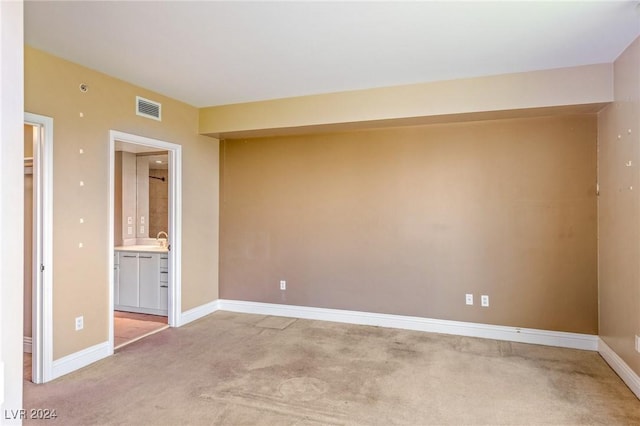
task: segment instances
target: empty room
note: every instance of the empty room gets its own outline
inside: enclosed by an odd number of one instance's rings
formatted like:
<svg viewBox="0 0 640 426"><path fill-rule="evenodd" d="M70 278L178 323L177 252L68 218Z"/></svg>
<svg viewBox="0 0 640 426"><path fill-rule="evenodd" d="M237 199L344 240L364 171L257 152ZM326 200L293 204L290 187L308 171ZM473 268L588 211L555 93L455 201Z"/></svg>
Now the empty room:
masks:
<svg viewBox="0 0 640 426"><path fill-rule="evenodd" d="M315 2L169 1L142 2L4 1L0 3L2 120L0 225L2 424L314 424L639 424L640 418L640 3L636 1Z"/></svg>

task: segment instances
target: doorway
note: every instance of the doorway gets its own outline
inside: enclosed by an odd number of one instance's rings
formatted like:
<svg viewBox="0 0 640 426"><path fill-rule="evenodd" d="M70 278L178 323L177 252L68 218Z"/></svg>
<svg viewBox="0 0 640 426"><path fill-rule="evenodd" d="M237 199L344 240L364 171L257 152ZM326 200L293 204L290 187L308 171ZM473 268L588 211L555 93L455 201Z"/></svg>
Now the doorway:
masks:
<svg viewBox="0 0 640 426"><path fill-rule="evenodd" d="M23 313L23 378L28 381L32 381L32 343L33 339L32 320L33 314L32 310L33 300L33 275L34 271L33 252L33 159L32 147L33 126L25 124L24 130L24 227L23 278L24 276L23 297L24 302Z"/></svg>
<svg viewBox="0 0 640 426"><path fill-rule="evenodd" d="M109 242L110 322L109 337L112 350L159 331L169 326L179 326L181 299L181 225L181 146L176 144L116 131L110 131L110 221ZM163 198L159 202L152 199L159 194Z"/></svg>
<svg viewBox="0 0 640 426"><path fill-rule="evenodd" d="M24 116L25 172L25 239L24 273L25 279L24 307L25 315L24 344L26 377L34 383L44 383L52 379L53 359L52 334L53 325L52 310L52 237L53 119L48 117L26 112Z"/></svg>

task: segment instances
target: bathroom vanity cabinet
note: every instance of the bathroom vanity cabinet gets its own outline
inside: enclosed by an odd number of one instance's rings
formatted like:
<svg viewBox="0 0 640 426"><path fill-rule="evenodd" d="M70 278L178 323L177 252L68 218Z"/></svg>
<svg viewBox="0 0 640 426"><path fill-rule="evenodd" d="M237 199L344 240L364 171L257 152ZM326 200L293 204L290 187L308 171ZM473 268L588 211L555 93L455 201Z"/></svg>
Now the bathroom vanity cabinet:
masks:
<svg viewBox="0 0 640 426"><path fill-rule="evenodd" d="M167 253L121 250L116 250L117 260L114 279L114 304L116 310L161 315L167 315L168 311L168 257Z"/></svg>

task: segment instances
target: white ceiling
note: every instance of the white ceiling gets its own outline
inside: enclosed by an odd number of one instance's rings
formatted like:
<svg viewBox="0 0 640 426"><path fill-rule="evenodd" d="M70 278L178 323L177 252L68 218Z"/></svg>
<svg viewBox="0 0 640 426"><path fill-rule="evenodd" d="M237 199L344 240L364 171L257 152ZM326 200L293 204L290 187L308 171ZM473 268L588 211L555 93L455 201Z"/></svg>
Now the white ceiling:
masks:
<svg viewBox="0 0 640 426"><path fill-rule="evenodd" d="M637 9L638 1L571 1L371 2L214 2L210 1L98 2L26 1L25 6L25 43L64 58L199 107L341 91L589 64L612 62L640 33L640 14Z"/></svg>

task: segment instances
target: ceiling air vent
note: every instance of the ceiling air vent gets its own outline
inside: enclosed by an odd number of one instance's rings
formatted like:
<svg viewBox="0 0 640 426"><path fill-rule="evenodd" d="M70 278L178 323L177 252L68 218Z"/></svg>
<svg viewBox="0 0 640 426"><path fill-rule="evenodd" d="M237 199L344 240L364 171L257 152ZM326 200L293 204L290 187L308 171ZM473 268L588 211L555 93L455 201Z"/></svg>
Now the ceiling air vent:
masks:
<svg viewBox="0 0 640 426"><path fill-rule="evenodd" d="M161 104L141 97L136 95L136 113L137 115L161 121Z"/></svg>

